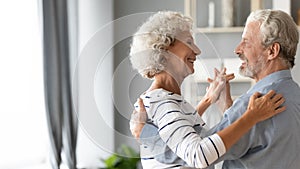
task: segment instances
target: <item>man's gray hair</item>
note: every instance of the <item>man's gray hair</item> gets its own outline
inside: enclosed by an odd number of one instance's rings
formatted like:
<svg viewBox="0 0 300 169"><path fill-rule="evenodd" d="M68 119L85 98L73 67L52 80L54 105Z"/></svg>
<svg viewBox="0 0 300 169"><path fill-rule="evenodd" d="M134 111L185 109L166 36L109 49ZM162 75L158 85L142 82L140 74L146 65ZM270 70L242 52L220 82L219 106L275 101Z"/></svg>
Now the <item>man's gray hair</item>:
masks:
<svg viewBox="0 0 300 169"><path fill-rule="evenodd" d="M260 30L262 38L262 44L266 47L275 43L280 44L280 56L287 66L291 69L295 64L295 57L297 49L297 45L299 40L299 34L297 26L293 20L291 16L284 12L279 10L263 9L265 10L260 10L254 11L250 14L247 20L246 24L250 22L257 21L260 23Z"/></svg>

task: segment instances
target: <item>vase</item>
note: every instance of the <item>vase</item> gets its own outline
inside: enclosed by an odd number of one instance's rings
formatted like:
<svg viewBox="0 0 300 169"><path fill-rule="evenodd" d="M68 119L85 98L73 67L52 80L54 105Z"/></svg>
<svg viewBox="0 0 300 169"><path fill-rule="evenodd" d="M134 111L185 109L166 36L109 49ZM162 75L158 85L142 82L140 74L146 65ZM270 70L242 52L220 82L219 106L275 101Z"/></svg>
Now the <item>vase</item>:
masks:
<svg viewBox="0 0 300 169"><path fill-rule="evenodd" d="M229 27L233 26L234 16L234 0L222 0L222 26L225 27Z"/></svg>

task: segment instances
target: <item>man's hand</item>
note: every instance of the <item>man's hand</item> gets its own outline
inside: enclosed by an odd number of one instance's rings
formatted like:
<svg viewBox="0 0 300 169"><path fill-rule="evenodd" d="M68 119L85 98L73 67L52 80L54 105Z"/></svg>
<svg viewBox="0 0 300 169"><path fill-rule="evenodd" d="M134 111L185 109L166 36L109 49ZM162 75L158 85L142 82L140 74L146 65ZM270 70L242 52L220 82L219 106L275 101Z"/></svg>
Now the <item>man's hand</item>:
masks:
<svg viewBox="0 0 300 169"><path fill-rule="evenodd" d="M140 134L146 122L147 118L147 114L144 106L143 101L141 98L138 98L137 102L135 104L135 109L132 114L131 116L130 123L130 129L133 136L139 141L140 137Z"/></svg>

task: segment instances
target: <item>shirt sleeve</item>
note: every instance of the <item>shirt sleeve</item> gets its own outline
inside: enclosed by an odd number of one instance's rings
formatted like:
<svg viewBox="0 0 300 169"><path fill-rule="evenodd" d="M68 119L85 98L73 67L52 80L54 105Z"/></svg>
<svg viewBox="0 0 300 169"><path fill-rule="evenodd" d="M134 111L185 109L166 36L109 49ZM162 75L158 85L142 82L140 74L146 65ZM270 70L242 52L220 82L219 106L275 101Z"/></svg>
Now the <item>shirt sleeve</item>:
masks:
<svg viewBox="0 0 300 169"><path fill-rule="evenodd" d="M160 139L161 141L161 139L158 132L158 128L155 126L151 124L146 123L143 128L140 134L140 140L143 145L145 145L151 149L151 150L155 148L154 147L155 143L159 141Z"/></svg>
<svg viewBox="0 0 300 169"><path fill-rule="evenodd" d="M230 108L224 112L224 116L220 123L219 123L214 127L209 130L204 136L207 136L222 130L230 125L239 118L243 115L247 108L248 104L249 97L245 97L237 99L234 103L231 108ZM253 145L255 141L252 139L256 137L251 136L256 134L255 131L257 126L255 126L248 132L236 143L219 159L215 162L218 162L224 160L233 160L241 158Z"/></svg>
<svg viewBox="0 0 300 169"><path fill-rule="evenodd" d="M156 121L158 125L158 132L161 138L168 146L171 150L186 162L189 166L199 168L203 168L207 167L215 161L224 154L226 150L223 141L216 133L203 139L197 134L193 127L193 125L182 112L179 105L171 102L167 102L161 105L156 111L154 121Z"/></svg>

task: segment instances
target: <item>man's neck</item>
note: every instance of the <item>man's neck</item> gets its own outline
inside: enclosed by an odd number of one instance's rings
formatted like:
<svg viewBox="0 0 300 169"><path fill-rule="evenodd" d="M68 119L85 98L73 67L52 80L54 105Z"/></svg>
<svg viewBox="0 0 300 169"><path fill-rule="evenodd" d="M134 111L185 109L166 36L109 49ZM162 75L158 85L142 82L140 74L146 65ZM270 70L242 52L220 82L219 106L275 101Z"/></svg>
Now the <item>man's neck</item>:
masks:
<svg viewBox="0 0 300 169"><path fill-rule="evenodd" d="M283 65L280 61L280 64L277 60L277 62L274 61L272 62L271 63L266 65L265 68L261 69L263 70L257 74L258 75L252 78L257 82L264 78L265 77L273 73L283 70L289 70L289 68L285 65Z"/></svg>

